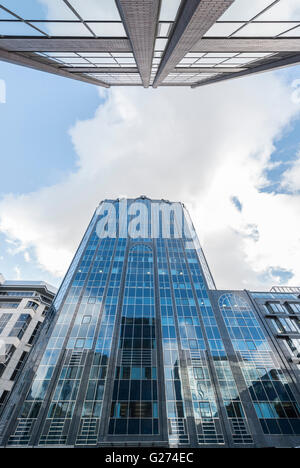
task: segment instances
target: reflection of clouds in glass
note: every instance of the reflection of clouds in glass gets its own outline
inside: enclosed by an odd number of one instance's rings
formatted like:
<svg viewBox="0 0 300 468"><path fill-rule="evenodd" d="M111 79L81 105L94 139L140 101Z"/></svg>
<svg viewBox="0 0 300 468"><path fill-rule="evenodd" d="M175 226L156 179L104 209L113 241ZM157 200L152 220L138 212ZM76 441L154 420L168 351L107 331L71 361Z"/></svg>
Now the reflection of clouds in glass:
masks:
<svg viewBox="0 0 300 468"><path fill-rule="evenodd" d="M160 17L160 21L174 21L176 17L181 1L182 0L162 0L162 3Z"/></svg>
<svg viewBox="0 0 300 468"><path fill-rule="evenodd" d="M6 352L5 354L6 349L4 340L0 339L0 363L4 363L5 361L5 356Z"/></svg>
<svg viewBox="0 0 300 468"><path fill-rule="evenodd" d="M42 7L38 0L18 1L20 0L2 0L1 5L18 15L25 19L46 19L46 11L44 7ZM1 19L3 14L1 11ZM8 19L13 19L12 17Z"/></svg>
<svg viewBox="0 0 300 468"><path fill-rule="evenodd" d="M233 4L222 16L219 20L226 21L246 21L250 20L260 13L274 2L274 0L235 0ZM281 1L268 9L268 10L256 19L260 21L285 21L298 20L300 17L300 7L299 0L281 0Z"/></svg>
<svg viewBox="0 0 300 468"><path fill-rule="evenodd" d="M255 23L249 24L240 30L235 36L244 36L255 37L257 36L262 37L266 36L267 37L271 37L276 36L283 33L292 28L298 26L299 23L293 23ZM298 31L294 30L293 35L299 36L300 31L298 27Z"/></svg>
<svg viewBox="0 0 300 468"><path fill-rule="evenodd" d="M282 0L274 6L271 6L274 0L253 0L250 2L247 0L236 0L233 4L219 19L219 21L228 21L228 23L219 22L213 25L206 34L207 37L220 37L232 35L235 37L274 37L285 33L289 36L300 36L300 28L296 29L300 22L300 7L299 0ZM248 24L245 22L254 19L255 22ZM265 13L261 14L267 7L271 7ZM294 22L288 23L285 22L294 20ZM263 20L266 23L258 23ZM293 28L291 32L286 32Z"/></svg>
<svg viewBox="0 0 300 468"><path fill-rule="evenodd" d="M71 0L70 4L77 12L82 19L86 21L110 21L121 21L120 15L116 6L115 0L84 0ZM83 24L53 23L39 23L38 27L50 35L57 36L88 36L92 37L92 33ZM47 19L71 20L69 19L78 20L80 19L64 4L66 8L62 8L62 0L38 0L42 4L47 8ZM102 37L117 36L126 36L124 28L122 24L114 23L91 23L89 26L96 36Z"/></svg>
<svg viewBox="0 0 300 468"><path fill-rule="evenodd" d="M123 24L121 23L88 23L90 28L91 28L96 35L101 37L118 36L126 36L125 30Z"/></svg>
<svg viewBox="0 0 300 468"><path fill-rule="evenodd" d="M69 20L76 19L72 12L62 0L1 0L1 5L20 16L21 17L26 20L52 20L65 19ZM2 18L2 12L1 15Z"/></svg>
<svg viewBox="0 0 300 468"><path fill-rule="evenodd" d="M251 19L262 11L267 7L272 4L274 0L235 0L231 7L223 14L220 20L225 21L236 21L243 20L247 21Z"/></svg>
<svg viewBox="0 0 300 468"><path fill-rule="evenodd" d="M120 21L121 19L116 5L115 0L70 0L70 3L76 10L82 18L84 20L105 20ZM50 3L52 0L41 0Z"/></svg>
<svg viewBox="0 0 300 468"><path fill-rule="evenodd" d="M23 22L19 21L20 22L0 22L0 35L5 35L24 36L39 36L43 35L41 33L30 26Z"/></svg>
<svg viewBox="0 0 300 468"><path fill-rule="evenodd" d="M40 23L38 22L33 24L40 29L51 36L87 36L92 37L91 32L81 23Z"/></svg>
<svg viewBox="0 0 300 468"><path fill-rule="evenodd" d="M266 351L270 350L269 346L267 342L268 341L255 341L255 346L256 344L257 351Z"/></svg>
<svg viewBox="0 0 300 468"><path fill-rule="evenodd" d="M37 19L60 20L76 20L76 17L68 6L61 0L37 0L37 1L45 12L46 13L45 18L34 18Z"/></svg>
<svg viewBox="0 0 300 468"><path fill-rule="evenodd" d="M300 20L300 4L299 0L282 0L277 4L275 5L262 15L258 20L265 21L289 21L296 20L296 21Z"/></svg>
<svg viewBox="0 0 300 468"><path fill-rule="evenodd" d="M30 397L33 399L38 398L40 386L41 382L37 380L35 380L32 385L32 387Z"/></svg>

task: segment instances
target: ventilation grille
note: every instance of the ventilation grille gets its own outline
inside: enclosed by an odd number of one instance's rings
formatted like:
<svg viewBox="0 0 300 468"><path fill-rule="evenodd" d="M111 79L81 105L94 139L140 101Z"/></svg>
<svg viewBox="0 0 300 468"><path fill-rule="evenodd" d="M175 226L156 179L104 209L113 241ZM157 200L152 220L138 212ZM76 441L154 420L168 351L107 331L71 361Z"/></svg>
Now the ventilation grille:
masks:
<svg viewBox="0 0 300 468"><path fill-rule="evenodd" d="M151 366L152 364L152 354L151 350L142 350L136 349L134 350L123 350L122 355L122 365L127 365L132 366L130 365L145 366Z"/></svg>
<svg viewBox="0 0 300 468"><path fill-rule="evenodd" d="M99 430L99 419L91 418L87 418L81 420L80 428L76 443L76 445L97 445L98 434Z"/></svg>
<svg viewBox="0 0 300 468"><path fill-rule="evenodd" d="M51 422L50 428L49 429L48 434L44 435L41 436L40 440L39 445L65 445L67 441L67 436L64 434L65 420L55 419L54 418Z"/></svg>
<svg viewBox="0 0 300 468"><path fill-rule="evenodd" d="M235 418L231 420L233 435L233 440L235 444L253 444L253 440L247 429L246 425L243 419Z"/></svg>
<svg viewBox="0 0 300 468"><path fill-rule="evenodd" d="M243 361L250 362L255 364L259 366L267 366L272 367L276 366L275 359L272 353L265 351L240 351L239 353Z"/></svg>
<svg viewBox="0 0 300 468"><path fill-rule="evenodd" d="M72 366L79 366L81 363L81 361L83 353L79 352L75 352L71 354L69 365Z"/></svg>
<svg viewBox="0 0 300 468"><path fill-rule="evenodd" d="M12 446L17 445L28 445L29 443L33 427L33 423L34 424L36 420L34 419L19 419L17 427L13 436L10 436L8 443L8 445Z"/></svg>
<svg viewBox="0 0 300 468"><path fill-rule="evenodd" d="M184 435L186 434L186 430L185 423L184 419L169 419L169 434L172 435Z"/></svg>
<svg viewBox="0 0 300 468"><path fill-rule="evenodd" d="M169 432L169 443L174 445L189 444L189 437L186 430L186 424L184 419L177 418L173 418L168 420Z"/></svg>
<svg viewBox="0 0 300 468"><path fill-rule="evenodd" d="M203 364L203 356L201 352L202 351L190 351L190 358L193 366L194 365L199 365Z"/></svg>
<svg viewBox="0 0 300 468"><path fill-rule="evenodd" d="M217 431L216 425L214 420L212 419L205 419L201 421L200 427L198 427L198 431L199 430L201 426L202 432L203 433L198 435L198 443L201 445L216 445L216 444L220 445L224 444L224 436Z"/></svg>

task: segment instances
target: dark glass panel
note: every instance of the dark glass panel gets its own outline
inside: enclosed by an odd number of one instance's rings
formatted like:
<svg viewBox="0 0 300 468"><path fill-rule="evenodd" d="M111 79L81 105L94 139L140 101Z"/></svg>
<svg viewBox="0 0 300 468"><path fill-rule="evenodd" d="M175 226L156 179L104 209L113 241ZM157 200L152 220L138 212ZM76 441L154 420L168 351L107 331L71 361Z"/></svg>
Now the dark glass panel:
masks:
<svg viewBox="0 0 300 468"><path fill-rule="evenodd" d="M183 418L185 417L183 403L179 402L176 402L177 413L179 418Z"/></svg>
<svg viewBox="0 0 300 468"><path fill-rule="evenodd" d="M127 432L127 419L117 419L115 423L115 434L126 434Z"/></svg>
<svg viewBox="0 0 300 468"><path fill-rule="evenodd" d="M122 401L123 400L128 401L129 399L129 381L125 380L120 380L119 390L118 395L118 400Z"/></svg>
<svg viewBox="0 0 300 468"><path fill-rule="evenodd" d="M152 434L152 419L142 419L141 422L141 433L146 435L148 434Z"/></svg>
<svg viewBox="0 0 300 468"><path fill-rule="evenodd" d="M130 394L130 400L133 401L140 400L141 382L138 380L133 380L131 381Z"/></svg>
<svg viewBox="0 0 300 468"><path fill-rule="evenodd" d="M140 432L140 420L138 419L129 419L128 422L128 434L132 434L132 435L141 433Z"/></svg>
<svg viewBox="0 0 300 468"><path fill-rule="evenodd" d="M292 403L283 403L282 405L288 418L297 418L298 416L298 415L294 406Z"/></svg>
<svg viewBox="0 0 300 468"><path fill-rule="evenodd" d="M118 392L118 386L119 382L117 379L114 383L113 394L112 398L113 400L117 400Z"/></svg>
<svg viewBox="0 0 300 468"><path fill-rule="evenodd" d="M281 434L281 431L278 425L276 420L271 419L267 419L266 421L265 419L270 434Z"/></svg>
<svg viewBox="0 0 300 468"><path fill-rule="evenodd" d="M271 381L270 382L266 382L266 380L263 384L265 390L269 400L271 401L275 401L277 399L277 395Z"/></svg>
<svg viewBox="0 0 300 468"><path fill-rule="evenodd" d="M288 420L284 419L286 420L278 420L278 423L281 429L282 433L287 435L289 434L293 434L293 430Z"/></svg>
<svg viewBox="0 0 300 468"><path fill-rule="evenodd" d="M158 400L157 382L158 381L152 381L153 398L154 402L156 400Z"/></svg>
<svg viewBox="0 0 300 468"><path fill-rule="evenodd" d="M142 381L142 393L141 400L146 401L152 400L151 383L151 382L146 381Z"/></svg>
<svg viewBox="0 0 300 468"><path fill-rule="evenodd" d="M293 430L296 435L300 435L300 419L289 419L289 421L292 426Z"/></svg>
<svg viewBox="0 0 300 468"><path fill-rule="evenodd" d="M41 407L41 402L35 402L33 406L29 417L33 419L36 418L37 418L39 412Z"/></svg>

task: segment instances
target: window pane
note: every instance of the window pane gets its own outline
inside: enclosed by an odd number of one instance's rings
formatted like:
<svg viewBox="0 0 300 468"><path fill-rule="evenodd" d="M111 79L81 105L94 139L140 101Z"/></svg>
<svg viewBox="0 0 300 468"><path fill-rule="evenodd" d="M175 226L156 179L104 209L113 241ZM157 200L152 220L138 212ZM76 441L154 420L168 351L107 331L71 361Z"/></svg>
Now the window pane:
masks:
<svg viewBox="0 0 300 468"><path fill-rule="evenodd" d="M119 12L116 5L115 0L70 0L70 3L84 20L117 20L121 20Z"/></svg>

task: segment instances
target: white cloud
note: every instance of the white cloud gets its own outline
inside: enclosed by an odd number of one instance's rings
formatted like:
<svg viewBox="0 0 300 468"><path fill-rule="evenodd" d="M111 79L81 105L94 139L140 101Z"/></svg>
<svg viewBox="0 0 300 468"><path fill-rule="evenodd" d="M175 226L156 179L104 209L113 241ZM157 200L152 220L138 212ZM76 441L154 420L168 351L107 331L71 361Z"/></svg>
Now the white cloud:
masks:
<svg viewBox="0 0 300 468"><path fill-rule="evenodd" d="M24 258L27 263L30 263L31 262L31 258L29 252L25 251L24 254Z"/></svg>
<svg viewBox="0 0 300 468"><path fill-rule="evenodd" d="M21 270L19 266L15 266L14 269L15 275L15 279L18 280L16 281L21 280Z"/></svg>
<svg viewBox="0 0 300 468"><path fill-rule="evenodd" d="M298 196L260 193L259 188L266 183L264 171L268 165L274 142L299 110L299 104L292 102L290 89L275 76L271 74L193 90L180 88L172 89L145 90L140 88L124 88L100 93L106 100L98 109L94 117L77 123L70 133L78 157L76 173L71 173L62 183L24 195L7 195L0 204L0 228L10 239L17 240L24 249L34 248L40 265L53 274L63 275L96 206L101 199L115 197L125 194L129 196L145 195L184 201L189 207L218 286L226 288L267 288L274 280L274 275L262 281L262 276L270 272L270 268L292 271L295 276L291 283L300 283L300 205ZM243 206L242 212L237 211L231 197L238 197Z"/></svg>
<svg viewBox="0 0 300 468"><path fill-rule="evenodd" d="M282 187L288 190L288 191L296 193L300 191L300 151L297 158L288 170L283 174Z"/></svg>

